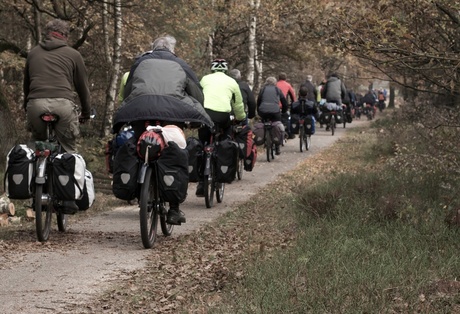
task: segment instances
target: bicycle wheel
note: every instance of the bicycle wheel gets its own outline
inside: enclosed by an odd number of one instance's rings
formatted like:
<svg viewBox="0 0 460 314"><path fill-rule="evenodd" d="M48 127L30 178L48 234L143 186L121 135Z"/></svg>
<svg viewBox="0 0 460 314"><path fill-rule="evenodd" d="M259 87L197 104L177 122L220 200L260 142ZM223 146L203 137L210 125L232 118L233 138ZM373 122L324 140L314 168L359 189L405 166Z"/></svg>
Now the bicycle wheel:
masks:
<svg viewBox="0 0 460 314"><path fill-rule="evenodd" d="M300 152L303 152L304 150L304 146L305 148L304 143L305 143L304 140L304 130L303 125L300 125L299 128L299 140Z"/></svg>
<svg viewBox="0 0 460 314"><path fill-rule="evenodd" d="M159 206L160 216L159 214L160 220L160 224L162 232L164 236L169 236L171 235L174 228L174 225L169 224L166 222L167 218L167 211L165 206L165 202L160 201Z"/></svg>
<svg viewBox="0 0 460 314"><path fill-rule="evenodd" d="M58 230L61 232L65 232L67 229L67 215L63 213L58 211L57 213L56 211L57 218Z"/></svg>
<svg viewBox="0 0 460 314"><path fill-rule="evenodd" d="M305 144L306 150L309 150L311 145L311 135L305 135Z"/></svg>
<svg viewBox="0 0 460 314"><path fill-rule="evenodd" d="M140 202L140 209L139 213L140 219L140 226L141 236L142 242L145 248L150 248L153 246L157 236L158 218L158 202L157 204L158 197L154 180L153 174L153 170L151 167L147 167L145 175L144 182L141 186L139 204Z"/></svg>
<svg viewBox="0 0 460 314"><path fill-rule="evenodd" d="M215 189L216 197L217 202L220 203L223 201L225 187L225 183L217 183L216 181L215 185Z"/></svg>
<svg viewBox="0 0 460 314"><path fill-rule="evenodd" d="M273 146L272 144L270 132L267 129L265 132L265 142L266 154L267 162L270 162L270 155L273 155Z"/></svg>
<svg viewBox="0 0 460 314"><path fill-rule="evenodd" d="M53 205L48 194L43 194L44 188L44 184L36 184L35 189L35 196L34 200L35 202L34 206L35 212L35 216L36 232L38 241L42 242L46 242L48 240L50 232L53 209ZM48 186L52 186L47 181Z"/></svg>
<svg viewBox="0 0 460 314"><path fill-rule="evenodd" d="M241 180L243 176L244 164L244 159L238 157L237 170L237 179L240 180Z"/></svg>
<svg viewBox="0 0 460 314"><path fill-rule="evenodd" d="M332 134L332 137L335 133L336 123L335 118L333 115L331 118L330 126Z"/></svg>
<svg viewBox="0 0 460 314"><path fill-rule="evenodd" d="M207 208L211 208L213 205L214 193L214 189L215 189L213 181L214 177L214 168L213 161L211 157L208 158L211 158L210 163L210 169L209 174L204 176L204 187L205 203Z"/></svg>

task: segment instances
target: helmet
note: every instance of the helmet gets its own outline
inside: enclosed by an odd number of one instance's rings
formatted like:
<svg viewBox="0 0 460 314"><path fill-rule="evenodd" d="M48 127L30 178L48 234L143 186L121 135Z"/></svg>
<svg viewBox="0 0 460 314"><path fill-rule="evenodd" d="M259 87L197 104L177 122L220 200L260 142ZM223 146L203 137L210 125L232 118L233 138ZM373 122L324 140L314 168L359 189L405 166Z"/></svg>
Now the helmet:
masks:
<svg viewBox="0 0 460 314"><path fill-rule="evenodd" d="M211 66L211 71L216 72L216 71L227 72L228 70L228 65L225 59L216 59L212 61Z"/></svg>

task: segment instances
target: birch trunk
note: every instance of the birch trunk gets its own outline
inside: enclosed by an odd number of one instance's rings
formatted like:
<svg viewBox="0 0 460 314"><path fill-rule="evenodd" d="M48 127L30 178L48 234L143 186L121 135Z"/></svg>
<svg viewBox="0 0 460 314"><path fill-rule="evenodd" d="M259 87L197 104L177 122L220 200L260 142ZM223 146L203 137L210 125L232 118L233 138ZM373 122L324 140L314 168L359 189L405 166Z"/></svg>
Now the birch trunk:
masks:
<svg viewBox="0 0 460 314"><path fill-rule="evenodd" d="M260 0L250 0L250 6L251 10L249 24L249 28L248 43L249 41L248 50L247 73L247 81L251 88L255 87L254 86L255 68L255 64L254 64L257 52L256 49L256 40L257 18L257 11L260 5Z"/></svg>

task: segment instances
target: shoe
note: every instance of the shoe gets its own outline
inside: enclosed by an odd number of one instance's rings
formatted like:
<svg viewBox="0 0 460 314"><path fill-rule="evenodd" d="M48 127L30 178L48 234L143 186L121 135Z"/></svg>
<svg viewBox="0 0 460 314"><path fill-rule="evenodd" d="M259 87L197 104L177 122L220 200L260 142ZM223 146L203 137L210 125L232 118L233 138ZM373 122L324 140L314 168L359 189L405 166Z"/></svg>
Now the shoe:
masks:
<svg viewBox="0 0 460 314"><path fill-rule="evenodd" d="M288 138L289 139L295 139L295 134L290 134Z"/></svg>
<svg viewBox="0 0 460 314"><path fill-rule="evenodd" d="M65 214L74 214L78 212L79 211L79 207L77 205L75 201L63 201L62 204L61 212Z"/></svg>
<svg viewBox="0 0 460 314"><path fill-rule="evenodd" d="M174 225L181 225L181 223L185 223L186 221L186 219L184 213L178 209L172 208L170 208L167 214L167 218L166 222L169 224Z"/></svg>
<svg viewBox="0 0 460 314"><path fill-rule="evenodd" d="M328 131L331 129L328 127L327 126L325 130Z"/></svg>
<svg viewBox="0 0 460 314"><path fill-rule="evenodd" d="M197 197L202 197L206 196L204 194L204 187L203 182L199 182L197 185L196 194Z"/></svg>
<svg viewBox="0 0 460 314"><path fill-rule="evenodd" d="M280 150L280 146L276 146L275 153L275 155L280 155L281 154Z"/></svg>

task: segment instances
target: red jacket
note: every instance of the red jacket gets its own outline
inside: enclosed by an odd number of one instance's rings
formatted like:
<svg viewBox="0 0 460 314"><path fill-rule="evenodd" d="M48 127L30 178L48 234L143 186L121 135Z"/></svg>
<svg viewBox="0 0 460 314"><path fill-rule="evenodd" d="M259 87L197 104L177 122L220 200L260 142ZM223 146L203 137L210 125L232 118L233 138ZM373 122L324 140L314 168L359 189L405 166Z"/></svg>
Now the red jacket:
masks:
<svg viewBox="0 0 460 314"><path fill-rule="evenodd" d="M295 93L293 88L291 85L291 84L284 80L279 80L276 85L282 92L286 99L287 101L289 97L291 99L290 103L296 101ZM281 108L281 103L280 106Z"/></svg>

